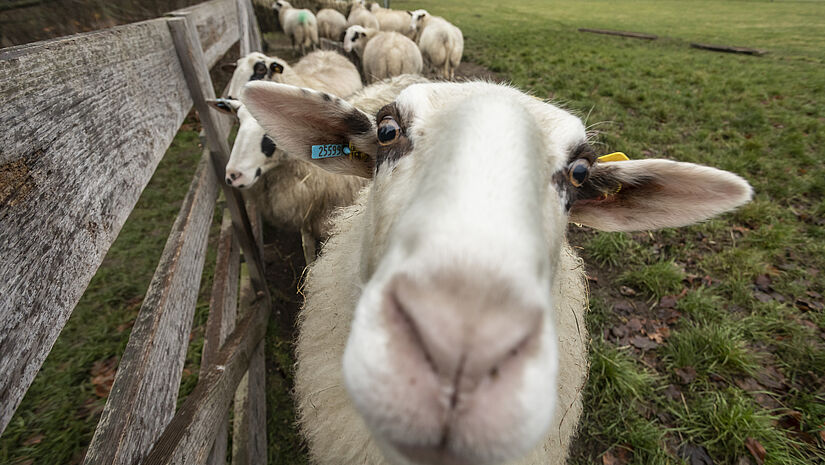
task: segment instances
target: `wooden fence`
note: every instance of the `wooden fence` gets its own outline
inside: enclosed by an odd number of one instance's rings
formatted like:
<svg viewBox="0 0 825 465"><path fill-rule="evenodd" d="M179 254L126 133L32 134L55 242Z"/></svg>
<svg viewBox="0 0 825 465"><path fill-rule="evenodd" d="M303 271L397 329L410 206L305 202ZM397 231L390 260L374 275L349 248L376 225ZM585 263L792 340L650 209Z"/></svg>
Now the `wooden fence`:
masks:
<svg viewBox="0 0 825 465"><path fill-rule="evenodd" d="M242 55L261 48L260 32L249 0L214 0L155 19L110 29L0 50L0 90L5 106L0 115L0 385L0 435L4 430L51 348L192 106L198 111L208 144L189 188L133 328L108 399L84 462L88 464L225 463L227 440L227 418L234 397L233 463L266 463L263 339L271 303L264 278L256 216L246 210L241 194L221 182L230 151L227 138L232 121L209 110L205 100L216 96L208 71L237 42ZM176 412L176 403L205 257L209 228L220 187L226 199L198 386ZM248 279L239 280L239 253L245 256ZM248 296L238 308L239 282Z"/></svg>

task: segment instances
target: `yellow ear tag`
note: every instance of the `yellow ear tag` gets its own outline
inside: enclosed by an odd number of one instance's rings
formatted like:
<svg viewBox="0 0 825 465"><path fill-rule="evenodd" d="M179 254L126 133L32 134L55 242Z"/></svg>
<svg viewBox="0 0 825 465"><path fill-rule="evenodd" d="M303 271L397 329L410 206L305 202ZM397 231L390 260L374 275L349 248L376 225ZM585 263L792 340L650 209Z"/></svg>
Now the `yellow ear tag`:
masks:
<svg viewBox="0 0 825 465"><path fill-rule="evenodd" d="M609 154L598 157L597 161L605 163L607 162L628 161L629 159L624 153L620 152L615 152Z"/></svg>

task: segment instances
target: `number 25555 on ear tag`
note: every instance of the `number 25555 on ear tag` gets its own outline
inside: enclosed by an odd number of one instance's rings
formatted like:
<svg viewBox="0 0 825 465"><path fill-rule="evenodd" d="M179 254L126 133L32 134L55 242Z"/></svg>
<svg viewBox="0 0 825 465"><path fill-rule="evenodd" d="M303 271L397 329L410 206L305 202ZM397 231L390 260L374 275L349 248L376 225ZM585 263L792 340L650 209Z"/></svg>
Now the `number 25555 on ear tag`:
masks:
<svg viewBox="0 0 825 465"><path fill-rule="evenodd" d="M344 156L348 155L350 151L349 147L341 144L326 144L322 145L312 145L311 158L314 159L319 159Z"/></svg>

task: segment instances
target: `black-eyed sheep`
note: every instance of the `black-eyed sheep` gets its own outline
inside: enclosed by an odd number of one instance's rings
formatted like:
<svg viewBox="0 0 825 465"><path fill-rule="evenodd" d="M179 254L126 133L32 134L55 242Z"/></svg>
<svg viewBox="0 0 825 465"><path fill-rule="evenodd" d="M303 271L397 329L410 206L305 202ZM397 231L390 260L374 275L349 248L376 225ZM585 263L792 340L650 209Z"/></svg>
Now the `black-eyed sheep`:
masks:
<svg viewBox="0 0 825 465"><path fill-rule="evenodd" d="M564 238L569 221L608 231L625 231L684 226L736 208L751 198L751 187L735 174L694 164L654 159L604 163L598 160L579 117L507 86L479 82L412 85L376 113L366 113L342 101L328 101L319 93L272 83L248 83L242 98L251 112L289 154L309 160L312 144L351 143L366 157L315 160L327 170L373 178L355 204L336 215L333 233L306 276L305 305L300 315L295 386L301 425L313 463L326 465L369 464L563 464L581 412L581 389L587 373L587 337L584 321L587 299L582 264Z"/></svg>
<svg viewBox="0 0 825 465"><path fill-rule="evenodd" d="M370 82L402 74L421 74L423 67L423 59L418 47L412 40L396 32L387 32L364 28L356 25L348 28L344 37L344 51L349 52L354 50L360 59L365 79Z"/></svg>

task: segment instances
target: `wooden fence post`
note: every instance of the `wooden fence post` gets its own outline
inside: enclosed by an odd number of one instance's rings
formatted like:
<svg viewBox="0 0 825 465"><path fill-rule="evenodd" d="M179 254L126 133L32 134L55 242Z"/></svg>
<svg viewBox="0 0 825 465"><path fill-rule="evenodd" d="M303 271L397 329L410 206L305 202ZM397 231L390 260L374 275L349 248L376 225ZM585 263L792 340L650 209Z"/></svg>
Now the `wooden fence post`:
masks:
<svg viewBox="0 0 825 465"><path fill-rule="evenodd" d="M204 58L197 32L188 17L169 17L168 22L194 104L206 134L212 165L218 180L225 179L225 167L229 158L230 151L227 139L228 132L218 121L205 100L215 98L215 94ZM236 236L249 266L249 275L256 292L261 292L269 302L269 294L264 275L262 255L256 244L249 218L240 192L220 182L231 215Z"/></svg>

